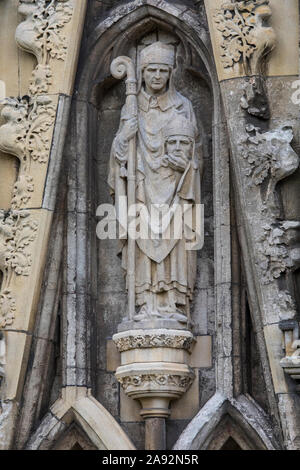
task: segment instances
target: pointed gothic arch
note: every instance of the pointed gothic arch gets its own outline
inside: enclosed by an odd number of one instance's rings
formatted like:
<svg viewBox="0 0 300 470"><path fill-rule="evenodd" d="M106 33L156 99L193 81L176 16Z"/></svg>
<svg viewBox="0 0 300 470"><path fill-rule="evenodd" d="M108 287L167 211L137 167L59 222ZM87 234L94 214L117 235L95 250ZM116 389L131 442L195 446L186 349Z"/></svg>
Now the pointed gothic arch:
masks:
<svg viewBox="0 0 300 470"><path fill-rule="evenodd" d="M220 450L230 436L232 437L243 450L275 450L280 448L280 445L275 438L271 424L267 416L261 408L251 398L242 395L235 399L229 399L217 392L206 404L188 425L179 438L174 447L174 450L182 450L186 449L201 450Z"/></svg>
<svg viewBox="0 0 300 470"><path fill-rule="evenodd" d="M61 439L70 425L75 422L78 426L98 450L134 450L134 446L119 425L105 408L95 399L91 395L90 390L68 387L63 390L61 399L57 400L51 408L50 412L46 415L36 431L31 437L26 447L27 450L47 450L53 448L57 442Z"/></svg>

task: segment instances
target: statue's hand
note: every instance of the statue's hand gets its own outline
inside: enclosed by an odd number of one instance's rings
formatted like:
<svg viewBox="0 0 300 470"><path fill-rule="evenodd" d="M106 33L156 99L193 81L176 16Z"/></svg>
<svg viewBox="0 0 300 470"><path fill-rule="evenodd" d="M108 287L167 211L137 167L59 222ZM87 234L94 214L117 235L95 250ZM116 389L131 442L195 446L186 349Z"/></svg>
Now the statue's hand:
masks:
<svg viewBox="0 0 300 470"><path fill-rule="evenodd" d="M168 155L168 159L169 165L173 170L184 172L187 166L188 161L181 157L172 155Z"/></svg>
<svg viewBox="0 0 300 470"><path fill-rule="evenodd" d="M120 133L120 136L123 141L127 142L131 140L134 137L138 130L138 121L136 117L134 117L125 121L122 129Z"/></svg>

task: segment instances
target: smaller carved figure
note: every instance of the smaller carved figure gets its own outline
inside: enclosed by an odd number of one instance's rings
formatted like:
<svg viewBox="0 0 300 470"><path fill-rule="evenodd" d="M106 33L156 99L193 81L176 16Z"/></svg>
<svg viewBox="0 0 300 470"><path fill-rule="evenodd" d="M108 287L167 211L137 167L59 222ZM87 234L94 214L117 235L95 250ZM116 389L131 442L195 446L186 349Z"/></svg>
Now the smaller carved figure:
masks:
<svg viewBox="0 0 300 470"><path fill-rule="evenodd" d="M184 221L185 210L191 209L194 203L200 203L199 165L195 158L195 129L183 116L179 116L163 130L163 134L165 149L164 155L157 160L156 171L157 191L153 190L153 197L160 193L160 204L154 203L146 209L150 210L160 212L163 205L166 209L162 214L161 223L155 226L151 217L151 227L145 228L145 232L150 233L153 240L145 239L140 239L138 243L139 248L138 253L142 262L137 262L137 275L140 285L149 285L149 289L138 291L138 304L143 306L135 319L140 321L152 318L169 318L185 323L189 310L189 303L192 297L196 274L196 252L186 250L186 243L195 241L195 234L191 227L185 226ZM164 239L164 235L168 230L171 235L170 239ZM159 214L153 219L159 221ZM180 211L179 220L176 211Z"/></svg>

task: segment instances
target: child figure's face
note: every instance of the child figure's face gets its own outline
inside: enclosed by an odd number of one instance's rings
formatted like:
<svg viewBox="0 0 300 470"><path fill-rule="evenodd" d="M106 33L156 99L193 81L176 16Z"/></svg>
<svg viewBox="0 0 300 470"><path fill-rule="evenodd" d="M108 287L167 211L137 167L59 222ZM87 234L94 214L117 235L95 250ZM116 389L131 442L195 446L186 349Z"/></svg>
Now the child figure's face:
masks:
<svg viewBox="0 0 300 470"><path fill-rule="evenodd" d="M185 136L177 135L175 136L170 136L167 140L166 144L166 148L167 154L173 155L177 157L180 157L186 159L190 159L192 148L192 141L189 137Z"/></svg>

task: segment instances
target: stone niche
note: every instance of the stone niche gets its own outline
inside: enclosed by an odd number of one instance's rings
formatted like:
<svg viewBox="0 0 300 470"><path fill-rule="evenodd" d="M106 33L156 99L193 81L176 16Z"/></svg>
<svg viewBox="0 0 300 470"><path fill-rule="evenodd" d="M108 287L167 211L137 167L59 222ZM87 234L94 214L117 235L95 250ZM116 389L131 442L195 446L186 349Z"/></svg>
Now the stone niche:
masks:
<svg viewBox="0 0 300 470"><path fill-rule="evenodd" d="M214 107L212 87L209 73L201 57L200 47L198 51L195 40L193 45L187 34L167 22L158 18L154 18L140 13L140 20L136 21L136 15L126 16L127 27L125 32L109 31L97 38L96 32L90 46L90 56L82 57L80 67L82 74L77 83L77 124L84 130L83 119L87 122L86 132L80 130L77 153L86 152L87 158L82 166L89 175L88 180L84 184L88 186L87 195L91 215L89 228L90 242L91 309L93 313L91 317L91 362L93 394L120 423L138 448L143 448L143 426L137 403L127 398L117 382L114 372L119 360L118 353L110 340L117 331L118 325L126 315L127 303L124 274L118 254L120 246L118 240L97 240L96 235L96 225L100 220L95 217L97 205L108 203L112 203L107 182L109 160L112 143L119 126L121 109L125 101L125 82L113 79L110 72L110 65L113 59L119 56L129 56L136 62L140 49L157 41L174 45L176 49L176 62L175 85L179 92L190 99L193 105L202 139L203 164L204 168L201 186L201 196L205 212L205 245L198 253L197 279L194 299L191 309L194 335L207 350L204 354L212 355L212 341L201 340L201 337L214 336L214 245L213 162L212 127ZM190 392L189 399L182 398L184 406L177 405L167 424L167 446L172 446L187 423L215 392L215 377L211 357L206 362L204 368L197 357L191 362L196 378ZM199 349L195 346L196 355Z"/></svg>

